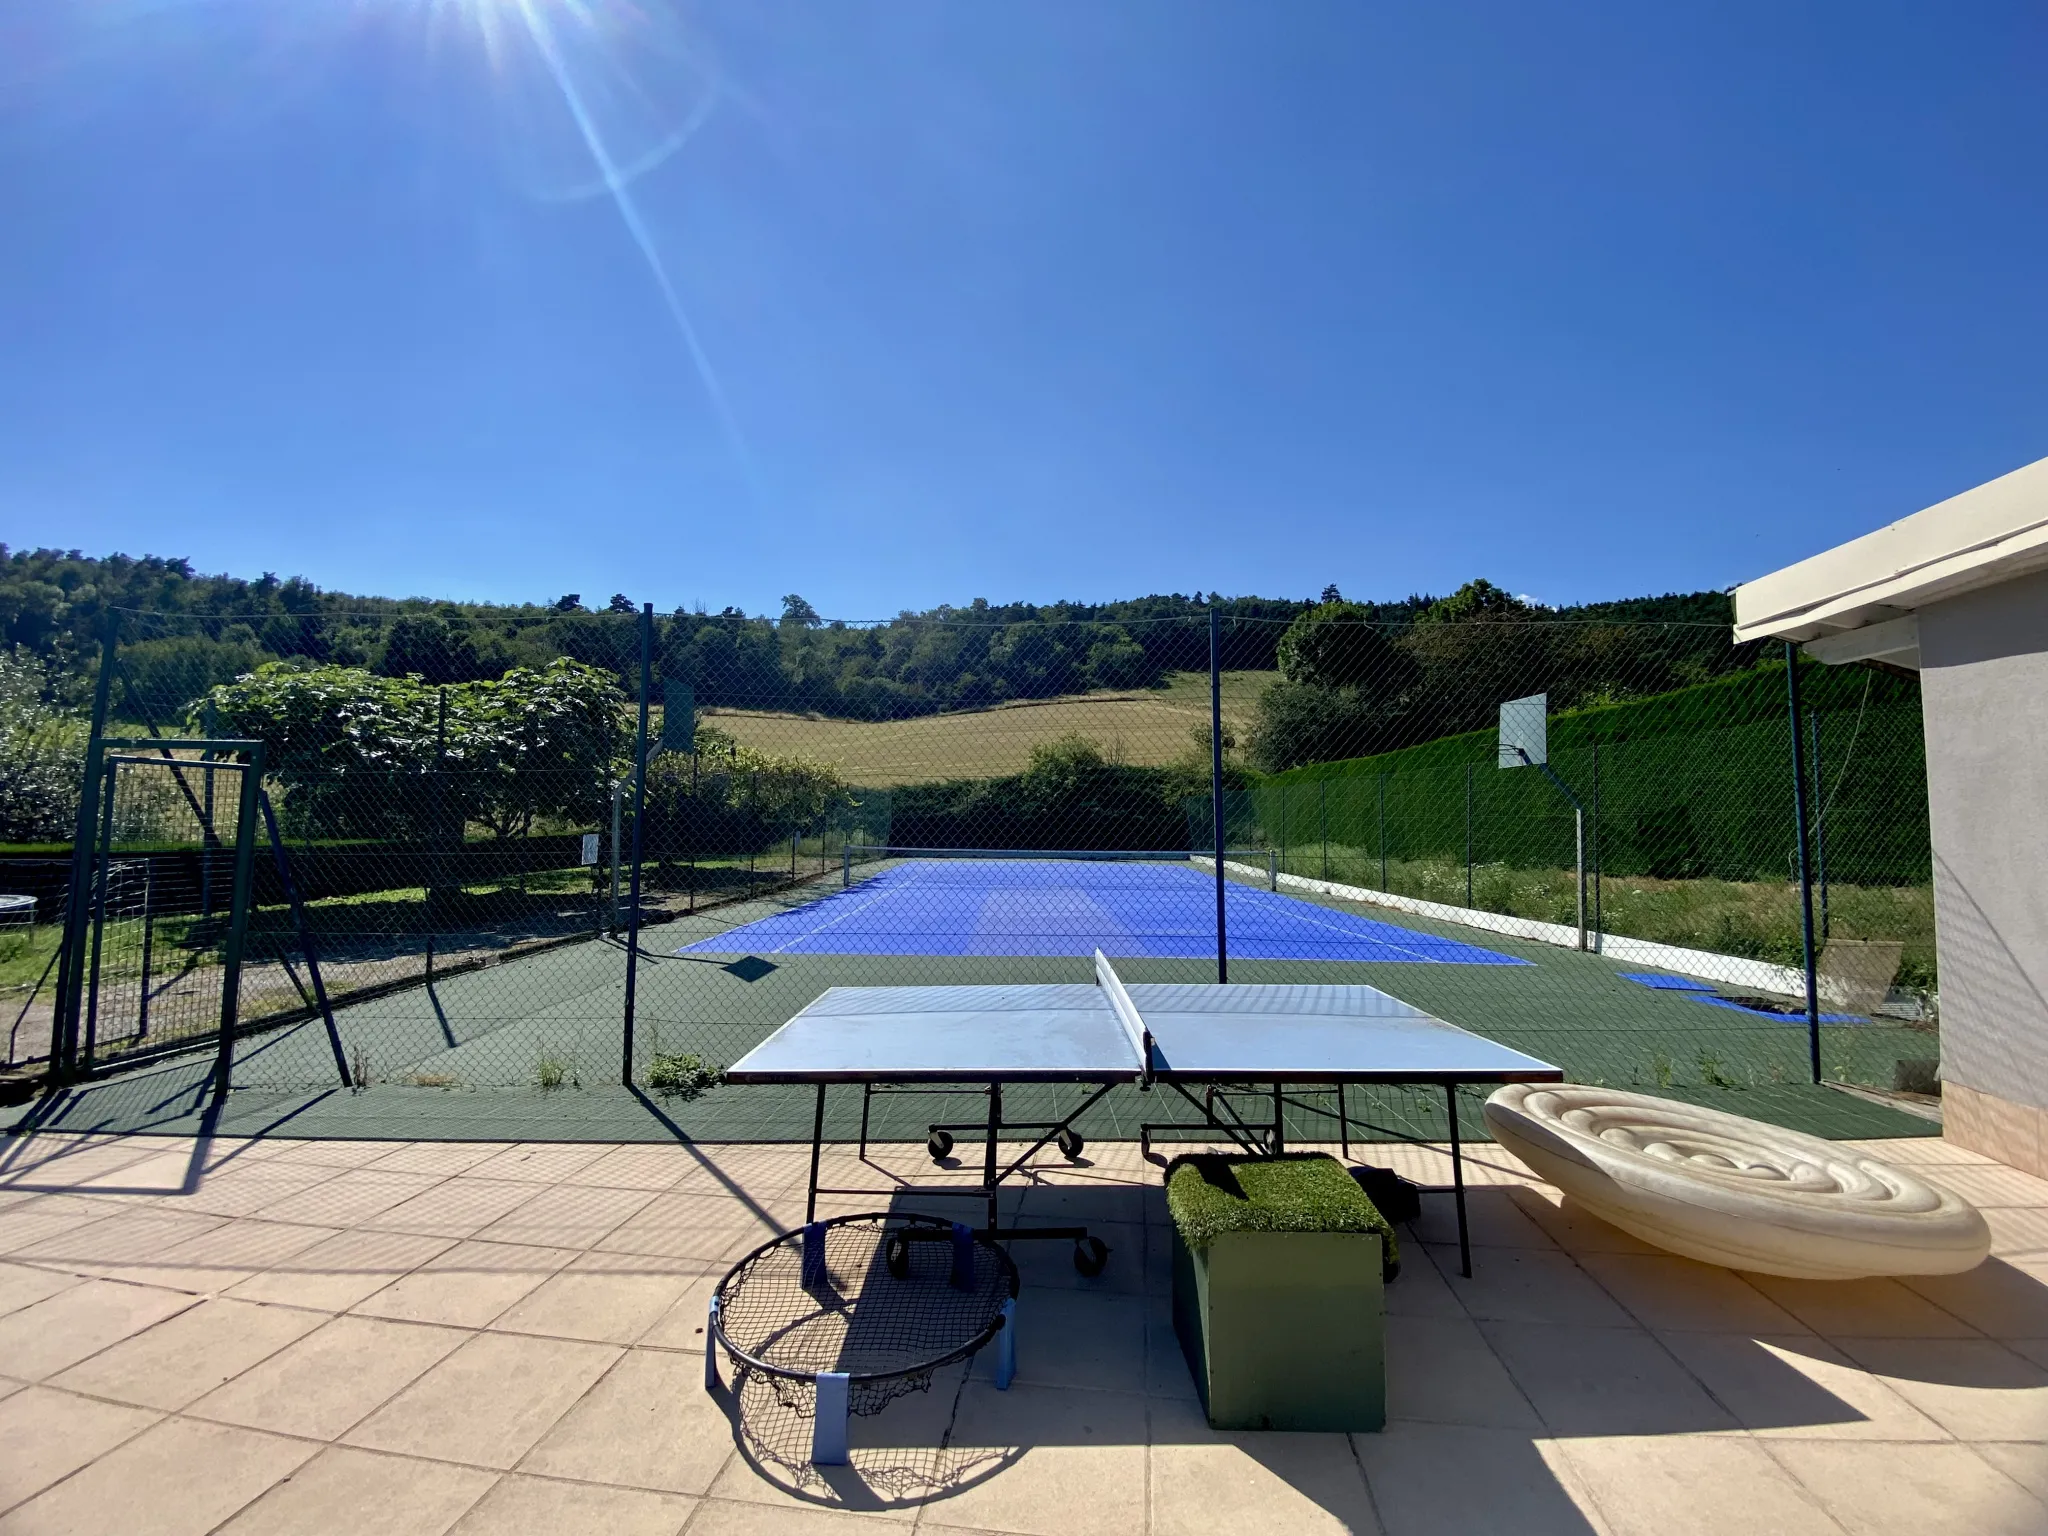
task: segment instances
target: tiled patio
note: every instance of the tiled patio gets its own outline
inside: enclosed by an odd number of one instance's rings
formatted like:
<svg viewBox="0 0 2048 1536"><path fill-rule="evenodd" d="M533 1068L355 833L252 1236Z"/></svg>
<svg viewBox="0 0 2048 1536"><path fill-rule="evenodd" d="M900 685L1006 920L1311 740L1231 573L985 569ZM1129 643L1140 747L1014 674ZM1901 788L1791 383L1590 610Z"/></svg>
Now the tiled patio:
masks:
<svg viewBox="0 0 2048 1536"><path fill-rule="evenodd" d="M1660 1254L1565 1207L1490 1146L1477 1149L1475 1279L1459 1279L1447 1200L1431 1199L1388 1300L1390 1423L1382 1435L1215 1435L1204 1425L1167 1319L1164 1211L1155 1170L1118 1145L1020 1195L1025 1213L1084 1215L1116 1250L1102 1278L1080 1279L1061 1245L1018 1245L1024 1278L1018 1383L998 1394L980 1364L855 1425L855 1465L820 1477L787 1453L802 1427L772 1401L712 1399L701 1389L704 1306L712 1280L736 1254L801 1217L804 1152L791 1148L38 1138L0 1142L0 1534L358 1533L373 1536L863 1530L880 1521L944 1532L1525 1532L2048 1533L2048 1185L1936 1140L1872 1144L1978 1202L1993 1223L1998 1256L1957 1280L1829 1285L1743 1277ZM1423 1148L1379 1152L1433 1183L1443 1160Z"/></svg>

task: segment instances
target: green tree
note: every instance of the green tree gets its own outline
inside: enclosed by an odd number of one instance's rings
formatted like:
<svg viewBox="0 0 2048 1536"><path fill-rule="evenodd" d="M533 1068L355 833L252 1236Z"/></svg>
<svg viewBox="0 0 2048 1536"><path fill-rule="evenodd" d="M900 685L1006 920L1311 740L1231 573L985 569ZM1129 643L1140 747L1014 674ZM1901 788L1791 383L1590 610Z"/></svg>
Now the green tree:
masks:
<svg viewBox="0 0 2048 1536"><path fill-rule="evenodd" d="M297 669L276 662L210 692L195 713L210 705L221 734L264 741L269 775L285 789L289 808L302 829L317 823L328 833L399 835L425 832L437 816L459 813L503 837L528 833L544 815L589 821L601 812L627 743L625 696L609 673L559 659L540 669L514 668L501 677L433 688L416 676L389 679L353 666ZM426 776L445 773L437 793Z"/></svg>
<svg viewBox="0 0 2048 1536"><path fill-rule="evenodd" d="M1395 644L1385 627L1374 622L1373 611L1361 604L1339 601L1323 603L1294 619L1278 643L1277 658L1281 672L1288 682L1333 688L1342 687L1364 688L1376 696L1400 696L1415 682L1415 667Z"/></svg>
<svg viewBox="0 0 2048 1536"><path fill-rule="evenodd" d="M58 707L53 697L56 681L50 670L23 648L0 650L0 842L64 841L72 837L84 767L88 722Z"/></svg>

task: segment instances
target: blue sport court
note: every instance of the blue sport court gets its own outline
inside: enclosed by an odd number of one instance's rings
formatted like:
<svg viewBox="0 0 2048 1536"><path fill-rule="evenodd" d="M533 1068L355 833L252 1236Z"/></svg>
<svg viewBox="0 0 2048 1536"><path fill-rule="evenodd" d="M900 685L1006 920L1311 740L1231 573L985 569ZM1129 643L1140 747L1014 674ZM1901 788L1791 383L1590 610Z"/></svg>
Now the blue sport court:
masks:
<svg viewBox="0 0 2048 1536"><path fill-rule="evenodd" d="M755 921L677 950L676 954L1010 956L1087 956L1097 949L1119 958L1206 958L1216 954L1214 874L1186 862L1065 859L990 859L906 860L804 906ZM1482 948L1231 881L1225 886L1228 945L1232 958L1519 966L1529 962Z"/></svg>

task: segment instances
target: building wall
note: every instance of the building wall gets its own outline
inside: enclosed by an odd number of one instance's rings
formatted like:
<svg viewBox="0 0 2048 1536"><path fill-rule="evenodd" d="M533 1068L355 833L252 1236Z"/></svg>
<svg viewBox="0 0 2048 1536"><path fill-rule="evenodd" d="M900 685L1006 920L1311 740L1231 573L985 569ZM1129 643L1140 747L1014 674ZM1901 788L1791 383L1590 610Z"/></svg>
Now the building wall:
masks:
<svg viewBox="0 0 2048 1536"><path fill-rule="evenodd" d="M1948 1135L2017 1166L2048 1173L2048 574L2038 574L1920 609L1920 642L1941 987L1943 1074L1947 1086Z"/></svg>

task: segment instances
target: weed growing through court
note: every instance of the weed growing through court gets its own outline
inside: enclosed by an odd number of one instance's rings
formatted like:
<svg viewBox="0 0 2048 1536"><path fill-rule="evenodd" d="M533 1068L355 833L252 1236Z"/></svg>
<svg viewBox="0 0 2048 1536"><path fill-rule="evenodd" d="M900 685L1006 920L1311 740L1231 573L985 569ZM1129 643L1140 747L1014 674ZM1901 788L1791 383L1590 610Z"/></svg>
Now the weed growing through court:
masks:
<svg viewBox="0 0 2048 1536"><path fill-rule="evenodd" d="M723 1068L710 1066L702 1057L693 1053L657 1054L651 1058L647 1071L647 1083L652 1090L664 1097L694 1100L721 1080Z"/></svg>
<svg viewBox="0 0 2048 1536"><path fill-rule="evenodd" d="M581 1088L580 1075L573 1059L550 1054L542 1055L536 1065L534 1081L536 1086L544 1092L554 1091L565 1087Z"/></svg>

